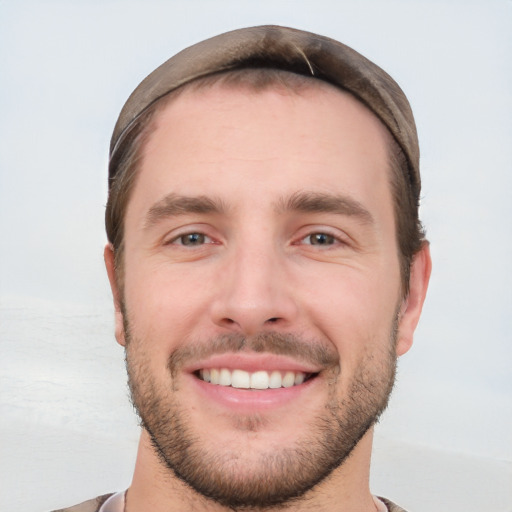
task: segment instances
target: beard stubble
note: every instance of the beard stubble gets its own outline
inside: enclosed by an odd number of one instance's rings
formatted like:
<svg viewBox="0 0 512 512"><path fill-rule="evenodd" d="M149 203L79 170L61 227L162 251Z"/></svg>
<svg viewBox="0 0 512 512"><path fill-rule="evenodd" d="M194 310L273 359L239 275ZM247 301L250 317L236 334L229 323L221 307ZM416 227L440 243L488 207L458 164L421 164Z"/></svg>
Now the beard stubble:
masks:
<svg viewBox="0 0 512 512"><path fill-rule="evenodd" d="M131 335L129 322L125 319L126 363L132 402L141 421L141 425L149 434L152 445L164 467L200 495L233 510L277 508L301 499L310 490L323 481L348 458L359 441L378 419L386 407L394 384L396 371L396 337L398 321L395 316L387 344L380 354L365 353L344 395L339 397L340 364L334 348L306 341L295 335L267 332L249 339L239 335L227 335L200 343L185 344L172 353L168 362L169 381L166 385L157 382L151 370L147 355L141 348L143 343ZM289 355L324 366L323 377L328 384L328 399L320 414L311 419L297 418L306 431L294 445L277 450L275 445L248 461L244 456L244 448L208 446L208 439L202 439L193 429L189 408L179 400L179 371L187 362L217 353L242 351L246 350ZM238 431L255 432L265 428L266 418L255 414L238 417L234 427Z"/></svg>

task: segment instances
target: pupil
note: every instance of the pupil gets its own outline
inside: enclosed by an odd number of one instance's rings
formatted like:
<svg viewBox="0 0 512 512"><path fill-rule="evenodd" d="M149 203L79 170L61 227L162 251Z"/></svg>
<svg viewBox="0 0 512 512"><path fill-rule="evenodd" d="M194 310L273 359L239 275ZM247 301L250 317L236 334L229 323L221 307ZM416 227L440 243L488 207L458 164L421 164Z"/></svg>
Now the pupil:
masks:
<svg viewBox="0 0 512 512"><path fill-rule="evenodd" d="M197 233L193 233L185 236L183 242L186 245L196 245L201 243L204 242L204 235Z"/></svg>
<svg viewBox="0 0 512 512"><path fill-rule="evenodd" d="M329 235L322 233L317 233L312 236L312 244L325 245L333 242L333 237Z"/></svg>

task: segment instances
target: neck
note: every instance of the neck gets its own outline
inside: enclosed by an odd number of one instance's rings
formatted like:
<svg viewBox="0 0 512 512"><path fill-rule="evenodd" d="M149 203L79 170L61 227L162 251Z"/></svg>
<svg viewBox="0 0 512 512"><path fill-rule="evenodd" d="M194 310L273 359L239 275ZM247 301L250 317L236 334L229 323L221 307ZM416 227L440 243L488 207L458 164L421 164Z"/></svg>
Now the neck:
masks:
<svg viewBox="0 0 512 512"><path fill-rule="evenodd" d="M154 512L167 512L171 510L184 510L198 512L227 512L232 510L202 496L178 478L173 472L163 465L150 441L148 433L143 429L140 440L133 480L127 494L126 512L143 512L148 509ZM369 470L373 433L372 428L360 441L346 461L323 481L301 498L288 505L279 506L279 511L305 512L309 511L324 512L332 512L342 510L349 510L355 512L376 512L375 503L369 489ZM264 512L271 509L249 509L253 512ZM243 512L251 512L246 507Z"/></svg>

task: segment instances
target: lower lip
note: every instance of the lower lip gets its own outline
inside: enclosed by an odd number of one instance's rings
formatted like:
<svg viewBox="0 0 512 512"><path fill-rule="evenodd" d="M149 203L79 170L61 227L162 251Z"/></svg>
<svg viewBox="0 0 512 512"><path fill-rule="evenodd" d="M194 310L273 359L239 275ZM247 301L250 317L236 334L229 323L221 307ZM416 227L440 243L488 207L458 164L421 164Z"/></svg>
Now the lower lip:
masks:
<svg viewBox="0 0 512 512"><path fill-rule="evenodd" d="M198 378L194 375L189 375L193 383L201 394L207 397L208 401L214 401L220 405L234 409L240 412L254 412L262 410L268 410L284 406L300 398L314 387L319 378L316 376L299 385L286 388L269 389L265 390L245 389L234 388L230 386L224 386L208 383Z"/></svg>

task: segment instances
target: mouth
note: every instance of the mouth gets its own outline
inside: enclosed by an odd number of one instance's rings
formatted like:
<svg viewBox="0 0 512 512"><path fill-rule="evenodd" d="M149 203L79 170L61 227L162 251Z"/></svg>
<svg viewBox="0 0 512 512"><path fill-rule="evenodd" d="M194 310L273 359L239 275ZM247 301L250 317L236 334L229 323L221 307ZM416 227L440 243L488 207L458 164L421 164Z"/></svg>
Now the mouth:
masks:
<svg viewBox="0 0 512 512"><path fill-rule="evenodd" d="M214 368L203 368L193 373L199 379L210 384L238 389L259 390L287 388L298 386L310 380L318 375L317 373L307 373L299 371L289 371L271 370L273 371L260 370L253 372L246 371L242 369Z"/></svg>

